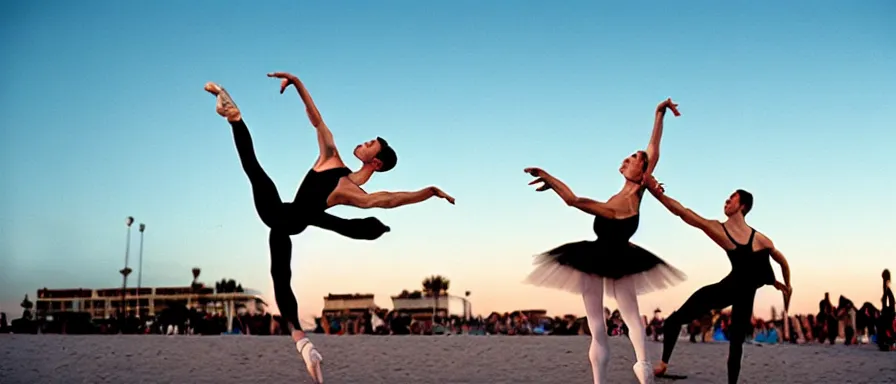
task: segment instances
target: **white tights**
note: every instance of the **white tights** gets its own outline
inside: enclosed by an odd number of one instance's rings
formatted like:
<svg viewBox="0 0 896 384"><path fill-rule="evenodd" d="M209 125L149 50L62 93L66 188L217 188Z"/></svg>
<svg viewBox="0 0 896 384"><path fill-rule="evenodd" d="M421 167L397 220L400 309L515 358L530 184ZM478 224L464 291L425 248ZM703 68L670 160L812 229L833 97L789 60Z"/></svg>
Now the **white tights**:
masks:
<svg viewBox="0 0 896 384"><path fill-rule="evenodd" d="M598 281L593 281L588 284L587 290L584 290L583 297L588 323L592 336L589 352L593 375L594 384L604 384L607 380L605 375L608 373L609 351L607 330L603 304L604 284L614 293L622 318L629 330L628 334L634 348L637 362L647 364L647 339L644 326L642 322L633 281L624 278L620 280L604 280L603 284Z"/></svg>

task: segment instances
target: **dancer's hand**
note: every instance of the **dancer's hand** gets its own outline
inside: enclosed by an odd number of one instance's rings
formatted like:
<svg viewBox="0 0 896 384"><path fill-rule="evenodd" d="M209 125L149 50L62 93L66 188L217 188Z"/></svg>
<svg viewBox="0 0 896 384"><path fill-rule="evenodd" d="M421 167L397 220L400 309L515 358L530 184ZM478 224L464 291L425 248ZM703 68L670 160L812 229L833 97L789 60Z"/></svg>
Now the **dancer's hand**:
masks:
<svg viewBox="0 0 896 384"><path fill-rule="evenodd" d="M677 109L678 105L679 104L672 102L671 98L667 98L667 99L659 103L657 107L657 110L664 110L667 108L673 109Z"/></svg>
<svg viewBox="0 0 896 384"><path fill-rule="evenodd" d="M652 193L661 194L665 192L663 184L657 181L653 175L645 175L642 180L642 185L648 189Z"/></svg>
<svg viewBox="0 0 896 384"><path fill-rule="evenodd" d="M524 172L534 177L542 177L546 175L548 175L549 174L540 168L536 167L529 167L524 169Z"/></svg>
<svg viewBox="0 0 896 384"><path fill-rule="evenodd" d="M775 283L773 284L775 288L783 292L788 293L792 293L792 287L785 284L779 281L775 281Z"/></svg>
<svg viewBox="0 0 896 384"><path fill-rule="evenodd" d="M535 189L539 192L544 191L552 188L545 178L545 176L548 176L548 173L541 169L536 167L530 167L524 169L524 173L525 172L534 177L537 177L527 185L531 185L539 183L543 183L544 184Z"/></svg>
<svg viewBox="0 0 896 384"><path fill-rule="evenodd" d="M666 108L671 109L673 113L676 117L680 116L680 113L677 108L678 104L674 103L671 99L670 97L662 102L657 106L657 113L664 112L665 112Z"/></svg>
<svg viewBox="0 0 896 384"><path fill-rule="evenodd" d="M783 291L782 292L785 308L786 311L789 311L789 306L791 301L792 293L792 289L791 287L787 287L787 289Z"/></svg>
<svg viewBox="0 0 896 384"><path fill-rule="evenodd" d="M455 203L455 199L437 187L432 186L434 187L430 187L434 196L439 198L446 199L450 204L454 205Z"/></svg>
<svg viewBox="0 0 896 384"><path fill-rule="evenodd" d="M536 189L537 192L540 192L548 190L552 188L550 184L543 178L539 177L529 183L528 185L532 185L540 183L542 183L542 185L537 188Z"/></svg>
<svg viewBox="0 0 896 384"><path fill-rule="evenodd" d="M789 305L793 290L792 286L786 285L778 281L775 281L774 286L777 289L782 292L784 300L785 306L785 310L789 309Z"/></svg>
<svg viewBox="0 0 896 384"><path fill-rule="evenodd" d="M280 94L282 94L289 85L295 85L300 80L295 76L285 72L276 72L272 73L267 74L268 77L284 79L281 82Z"/></svg>
<svg viewBox="0 0 896 384"><path fill-rule="evenodd" d="M785 300L785 304L789 307L789 304L792 296L793 290L791 286L785 286L782 292L784 296Z"/></svg>

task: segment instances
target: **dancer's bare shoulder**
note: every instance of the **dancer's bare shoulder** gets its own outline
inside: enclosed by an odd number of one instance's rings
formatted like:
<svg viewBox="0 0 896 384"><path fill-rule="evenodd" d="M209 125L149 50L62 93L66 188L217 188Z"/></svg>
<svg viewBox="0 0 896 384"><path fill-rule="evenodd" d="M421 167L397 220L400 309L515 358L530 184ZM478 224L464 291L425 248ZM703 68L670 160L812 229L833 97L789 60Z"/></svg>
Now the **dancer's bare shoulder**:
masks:
<svg viewBox="0 0 896 384"><path fill-rule="evenodd" d="M735 244L731 242L724 230L723 224L720 220L702 218L702 224L700 227L703 231L708 236L719 246L726 250L731 250L736 248Z"/></svg>
<svg viewBox="0 0 896 384"><path fill-rule="evenodd" d="M775 251L776 249L774 244L772 240L767 236L761 232L756 231L755 238L756 240L754 246L754 252L763 249L767 249L771 251Z"/></svg>
<svg viewBox="0 0 896 384"><path fill-rule="evenodd" d="M635 195L621 192L609 198L606 202L607 207L612 209L615 213L614 219L624 219L639 214L640 199Z"/></svg>
<svg viewBox="0 0 896 384"><path fill-rule="evenodd" d="M724 235L724 230L723 232L722 224L719 220L713 219L709 219L703 218L703 222L706 230L715 233Z"/></svg>

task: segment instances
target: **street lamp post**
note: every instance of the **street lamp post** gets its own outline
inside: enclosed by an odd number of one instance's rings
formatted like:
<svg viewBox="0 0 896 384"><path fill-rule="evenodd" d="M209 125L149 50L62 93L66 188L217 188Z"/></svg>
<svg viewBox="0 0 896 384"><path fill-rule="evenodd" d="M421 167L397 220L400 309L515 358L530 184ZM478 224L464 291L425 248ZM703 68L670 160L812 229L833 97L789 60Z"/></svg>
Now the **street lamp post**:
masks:
<svg viewBox="0 0 896 384"><path fill-rule="evenodd" d="M144 233L146 226L144 223L140 223L138 227L140 234L139 260L138 263L137 298L137 317L140 318L142 317L140 291L142 287L142 267L143 251Z"/></svg>
<svg viewBox="0 0 896 384"><path fill-rule="evenodd" d="M131 269L128 267L129 257L129 252L131 233L131 227L134 221L133 216L128 216L126 220L127 230L125 262L124 268L119 271L123 277L121 303L119 311L120 329L120 333L123 331L125 315L126 299L126 292L127 276L131 273Z"/></svg>

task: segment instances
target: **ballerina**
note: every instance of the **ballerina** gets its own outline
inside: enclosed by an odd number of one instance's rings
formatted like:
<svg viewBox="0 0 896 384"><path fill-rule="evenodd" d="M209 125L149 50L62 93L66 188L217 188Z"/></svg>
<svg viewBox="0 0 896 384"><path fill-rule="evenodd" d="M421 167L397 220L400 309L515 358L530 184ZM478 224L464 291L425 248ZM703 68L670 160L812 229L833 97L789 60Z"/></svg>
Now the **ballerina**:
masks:
<svg viewBox="0 0 896 384"><path fill-rule="evenodd" d="M603 307L604 292L616 299L623 319L629 328L629 336L635 351L637 362L632 368L641 384L653 383L653 371L647 356L647 339L637 300L638 295L671 286L686 279L684 274L650 252L628 241L639 226L639 209L643 194L642 179L654 171L658 161L665 113L668 108L677 116L677 105L668 99L657 105L652 135L645 151L638 151L625 159L619 170L625 180L622 190L605 202L600 202L574 194L563 182L539 168L525 168L525 172L537 178L529 184L544 183L536 191L553 190L570 206L595 216L593 228L598 240L567 243L537 256L535 268L526 280L529 284L570 291L582 295L592 338L589 351L594 383L604 383L609 359L609 351Z"/></svg>
<svg viewBox="0 0 896 384"><path fill-rule="evenodd" d="M765 285L772 285L783 293L785 310L788 310L792 293L789 265L785 257L768 237L749 226L744 217L753 207L753 195L745 190L738 189L725 201L724 212L727 217L726 223L706 219L667 196L661 184L652 175L645 178L644 184L652 194L670 211L688 224L701 230L726 251L732 266L731 272L719 282L700 288L676 311L664 321L664 340L662 360L656 367L655 374L660 377L664 376L682 325L712 310L719 310L732 305L729 334L728 383L737 383L743 355L743 344L750 327L756 290ZM769 258L781 265L784 283L777 282ZM673 378L685 378L685 376L676 376Z"/></svg>
<svg viewBox="0 0 896 384"><path fill-rule="evenodd" d="M306 107L307 114L317 132L320 154L302 182L293 202L282 202L275 185L258 162L250 134L239 109L225 89L214 83L206 83L205 90L216 96L216 112L230 123L240 162L249 180L257 213L262 222L270 228L269 241L271 256L271 271L276 301L282 315L292 329L292 336L311 376L316 383L324 382L320 365L322 357L303 331L299 322L297 303L290 284L292 243L290 236L302 233L309 225L332 231L353 239L375 240L391 229L374 217L359 219L342 219L324 211L339 204L363 208L392 208L421 202L433 197L444 198L453 205L455 199L436 187L428 187L415 192L378 192L369 194L360 188L376 172L390 171L397 163L396 153L383 138L377 138L356 146L353 153L362 163L362 167L353 173L341 159L332 135L304 86L298 78L288 73L276 72L267 76L282 79L280 94L290 85L294 85Z"/></svg>

